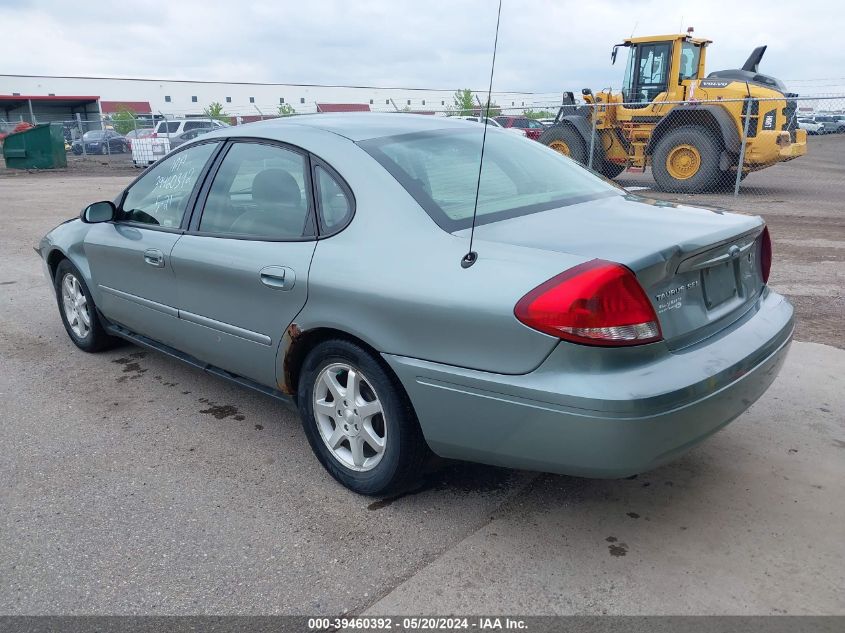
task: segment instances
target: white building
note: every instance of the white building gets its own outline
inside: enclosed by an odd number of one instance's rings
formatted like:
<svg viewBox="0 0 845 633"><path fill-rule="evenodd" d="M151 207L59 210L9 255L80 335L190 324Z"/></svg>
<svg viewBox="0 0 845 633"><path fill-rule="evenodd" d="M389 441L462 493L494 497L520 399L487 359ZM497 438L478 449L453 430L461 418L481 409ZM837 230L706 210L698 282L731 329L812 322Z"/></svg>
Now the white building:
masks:
<svg viewBox="0 0 845 633"><path fill-rule="evenodd" d="M189 81L169 80L18 75L1 74L0 79L0 96L95 95L105 102L148 102L152 113L169 117L201 116L211 103L220 103L227 114L249 117L276 115L281 105L288 105L298 113L312 113L317 111L317 104L366 104L373 111L407 110L429 112L443 112L452 104L454 90L289 84ZM561 94L545 94L518 92L493 92L493 101L506 111L512 108L516 111L559 103ZM485 100L486 92L478 91L477 101ZM7 119L19 118L10 114ZM20 115L29 114L22 109Z"/></svg>

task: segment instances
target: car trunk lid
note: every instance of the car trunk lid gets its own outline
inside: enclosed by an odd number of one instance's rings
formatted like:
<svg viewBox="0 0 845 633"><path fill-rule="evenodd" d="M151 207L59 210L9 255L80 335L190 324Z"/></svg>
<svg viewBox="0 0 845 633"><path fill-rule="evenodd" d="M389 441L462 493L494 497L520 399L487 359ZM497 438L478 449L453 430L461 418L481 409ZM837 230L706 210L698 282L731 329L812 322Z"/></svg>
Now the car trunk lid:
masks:
<svg viewBox="0 0 845 633"><path fill-rule="evenodd" d="M740 317L754 303L763 286L760 262L760 238L764 225L759 217L685 206L628 195L596 200L477 226L475 240L507 243L546 250L569 253L621 263L633 271L646 292L658 316L664 338L671 348L676 349L695 343L723 328ZM483 249L480 243L477 251L483 257Z"/></svg>

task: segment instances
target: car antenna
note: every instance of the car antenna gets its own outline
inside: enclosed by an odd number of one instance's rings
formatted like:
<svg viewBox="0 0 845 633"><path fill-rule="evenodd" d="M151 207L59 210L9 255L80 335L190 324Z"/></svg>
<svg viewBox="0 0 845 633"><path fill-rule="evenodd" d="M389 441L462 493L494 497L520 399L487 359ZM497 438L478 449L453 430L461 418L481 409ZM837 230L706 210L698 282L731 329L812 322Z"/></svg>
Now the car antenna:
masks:
<svg viewBox="0 0 845 633"><path fill-rule="evenodd" d="M492 86L494 71L502 3L502 0L499 0L495 35L487 102L484 111L484 125L479 166L472 221L469 249L462 259L460 264L464 268L469 268L477 261L478 255L473 249L474 233L476 221L483 162L485 143L489 117L492 93Z"/></svg>

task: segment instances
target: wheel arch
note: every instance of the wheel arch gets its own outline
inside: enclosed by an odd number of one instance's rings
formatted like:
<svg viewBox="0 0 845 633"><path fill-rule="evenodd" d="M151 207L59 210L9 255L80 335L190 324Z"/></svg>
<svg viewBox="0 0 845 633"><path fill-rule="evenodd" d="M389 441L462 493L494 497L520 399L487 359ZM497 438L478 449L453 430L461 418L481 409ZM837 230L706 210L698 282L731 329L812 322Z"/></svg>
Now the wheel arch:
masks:
<svg viewBox="0 0 845 633"><path fill-rule="evenodd" d="M722 140L724 148L733 155L740 152L741 141L738 130L729 112L721 106L713 105L698 106L694 105L681 105L675 107L664 117L658 123L653 130L646 149L646 154L652 154L657 144L664 135L670 131L679 127L691 125L698 125L709 130Z"/></svg>
<svg viewBox="0 0 845 633"><path fill-rule="evenodd" d="M281 362L281 374L278 381L278 387L284 393L291 396L295 399L297 395L302 366L309 352L322 342L334 339L344 340L359 346L368 351L394 380L407 397L407 393L397 375L374 346L358 336L337 328L324 326L316 326L306 329L302 328L294 321L288 327L283 335L280 352Z"/></svg>
<svg viewBox="0 0 845 633"><path fill-rule="evenodd" d="M99 298L99 294L97 293L92 280L91 271L87 259L82 252L78 252L74 253L75 247L67 252L56 246L53 246L45 258L51 278L55 282L56 273L59 265L63 260L67 260L79 271L92 294L96 303Z"/></svg>
<svg viewBox="0 0 845 633"><path fill-rule="evenodd" d="M46 258L46 262L49 270L51 279L55 280L57 269L61 261L65 259L69 259L64 252L57 248L53 248L48 254Z"/></svg>

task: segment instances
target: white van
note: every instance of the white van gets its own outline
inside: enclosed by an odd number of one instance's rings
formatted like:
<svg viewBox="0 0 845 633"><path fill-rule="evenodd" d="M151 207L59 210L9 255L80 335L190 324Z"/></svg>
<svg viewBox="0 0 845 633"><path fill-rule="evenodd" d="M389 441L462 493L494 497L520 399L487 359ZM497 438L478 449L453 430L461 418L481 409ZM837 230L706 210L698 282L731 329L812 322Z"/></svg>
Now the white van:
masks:
<svg viewBox="0 0 845 633"><path fill-rule="evenodd" d="M221 128L228 127L228 124L215 119L203 118L190 118L186 119L170 119L158 122L155 131L157 137L162 138L172 138L184 132L196 129Z"/></svg>

